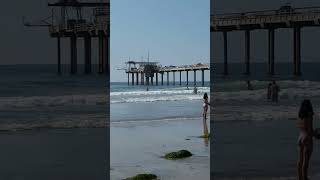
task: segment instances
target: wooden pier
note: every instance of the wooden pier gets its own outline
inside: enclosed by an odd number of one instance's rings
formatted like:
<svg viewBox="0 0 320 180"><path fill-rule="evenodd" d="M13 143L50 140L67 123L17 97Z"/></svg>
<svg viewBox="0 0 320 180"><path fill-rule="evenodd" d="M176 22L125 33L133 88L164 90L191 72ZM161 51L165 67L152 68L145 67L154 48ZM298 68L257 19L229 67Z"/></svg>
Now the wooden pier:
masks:
<svg viewBox="0 0 320 180"><path fill-rule="evenodd" d="M92 69L91 50L92 52L92 38L98 38L99 53L98 70L100 74L109 73L109 69L110 29L110 5L109 0L101 2L80 2L76 0L61 0L55 3L48 3L48 6L52 8L52 16L42 21L38 24L25 23L25 26L30 27L48 27L50 36L57 39L57 72L61 75L61 38L68 38L70 41L70 74L77 74L78 59L77 57L78 51L78 39L84 39L84 72L87 74L91 73ZM54 17L56 17L55 12L59 12L59 16L56 20Z"/></svg>
<svg viewBox="0 0 320 180"><path fill-rule="evenodd" d="M244 56L245 74L250 76L250 33L255 30L264 30L268 31L268 75L275 75L275 64L274 60L275 54L275 34L277 29L284 28L290 28L294 30L292 36L294 40L293 57L293 74L297 76L301 75L301 29L307 27L315 27L320 25L320 7L293 8L289 4L276 10L253 11L249 12L235 13L211 15L211 19L210 32L221 32L223 37L224 57L224 75L228 75L228 41L229 43L228 34L234 31L244 31L245 41L244 45L245 49Z"/></svg>
<svg viewBox="0 0 320 180"><path fill-rule="evenodd" d="M206 70L210 70L209 64L202 64L200 63L192 65L174 66L165 66L163 67L156 62L145 62L131 61L126 62L127 68L124 69L127 74L128 78L128 85L130 85L130 74L131 76L131 85L139 85L139 74L140 76L140 85L156 85L156 86L160 85L159 80L159 74L161 77L161 85L164 86L164 75L167 79L166 82L168 86L172 83L172 85L176 85L176 72L179 73L179 85L182 86L182 73L185 72L186 76L186 86L189 86L189 71L194 72L194 79L193 86L197 86L197 71L202 71L201 82L201 86L205 86L205 75L204 75ZM172 75L172 81L170 81L170 72ZM155 78L155 84L154 81L154 76ZM136 83L134 82L136 79Z"/></svg>

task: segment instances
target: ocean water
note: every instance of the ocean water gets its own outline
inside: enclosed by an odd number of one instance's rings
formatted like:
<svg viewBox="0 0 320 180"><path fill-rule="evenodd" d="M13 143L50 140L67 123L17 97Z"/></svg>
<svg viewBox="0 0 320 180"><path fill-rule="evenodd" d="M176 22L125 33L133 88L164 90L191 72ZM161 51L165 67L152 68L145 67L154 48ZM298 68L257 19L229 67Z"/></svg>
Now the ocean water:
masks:
<svg viewBox="0 0 320 180"><path fill-rule="evenodd" d="M216 69L217 69L213 85L213 89L214 93L211 100L214 102L214 121L245 121L251 120L254 121L260 121L280 119L296 119L299 106L303 99L310 99L313 103L316 114L320 113L320 71L318 71L320 63L302 63L302 77L296 77L292 75L292 67L291 63L282 63L276 64L276 74L273 78L267 75L267 64L263 63L256 63L251 66L252 73L250 77L242 75L244 68L243 64L235 63L231 65L230 70L231 74L227 77L223 77L221 74L222 64L216 64ZM267 101L267 89L268 83L275 79L280 88L279 97L279 104L274 104ZM247 90L246 80L250 80L254 90L252 91Z"/></svg>
<svg viewBox="0 0 320 180"><path fill-rule="evenodd" d="M65 73L59 77L56 73L56 65L2 65L0 68L0 130L3 131L29 130L43 128L81 128L102 127L106 127L106 118L107 114L106 107L107 100L106 95L107 86L106 77L94 73L91 75L82 75L83 66L79 66L79 74L72 76L67 73L68 67L64 67Z"/></svg>
<svg viewBox="0 0 320 180"><path fill-rule="evenodd" d="M111 116L110 118L112 123L122 123L140 121L181 120L202 117L202 97L205 92L210 93L209 82L205 82L205 87L198 87L198 94L193 94L193 88L186 89L188 88L184 85L180 86L179 85L173 86L174 85L166 86L168 85L158 86L149 86L149 91L146 91L147 86L142 85L136 86L128 85L127 82L112 82L111 85L110 101L111 105L110 108ZM200 85L201 81L196 83Z"/></svg>

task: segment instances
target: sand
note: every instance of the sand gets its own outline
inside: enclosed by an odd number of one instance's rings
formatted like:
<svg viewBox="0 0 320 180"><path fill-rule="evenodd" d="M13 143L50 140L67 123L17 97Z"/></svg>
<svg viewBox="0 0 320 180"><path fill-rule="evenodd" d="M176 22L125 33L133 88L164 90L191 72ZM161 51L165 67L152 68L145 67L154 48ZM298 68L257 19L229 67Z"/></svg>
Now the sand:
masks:
<svg viewBox="0 0 320 180"><path fill-rule="evenodd" d="M0 135L0 179L9 180L66 180L86 180L91 179L100 180L105 180L107 171L106 167L107 153L106 146L107 138L105 129L64 129L60 130L48 129L40 130L14 132L1 132Z"/></svg>
<svg viewBox="0 0 320 180"><path fill-rule="evenodd" d="M200 119L171 121L145 122L137 122L111 123L111 180L117 180L143 173L149 173L156 174L160 179L171 180L192 180L197 179L206 180L210 180L210 161L209 154L210 148L207 142L198 136L202 134L202 120ZM180 160L167 160L162 157L168 152L176 151L183 149L189 150L194 156Z"/></svg>
<svg viewBox="0 0 320 180"><path fill-rule="evenodd" d="M215 123L214 127L215 131L214 147L213 152L217 156L214 156L214 161L211 165L214 177L214 179L295 179L296 174L296 162L298 157L297 146L298 131L294 120L287 120L280 120L256 122L252 121L242 122L234 122ZM314 146L314 150L311 161L309 174L311 179L319 179L320 165L320 141L316 140Z"/></svg>

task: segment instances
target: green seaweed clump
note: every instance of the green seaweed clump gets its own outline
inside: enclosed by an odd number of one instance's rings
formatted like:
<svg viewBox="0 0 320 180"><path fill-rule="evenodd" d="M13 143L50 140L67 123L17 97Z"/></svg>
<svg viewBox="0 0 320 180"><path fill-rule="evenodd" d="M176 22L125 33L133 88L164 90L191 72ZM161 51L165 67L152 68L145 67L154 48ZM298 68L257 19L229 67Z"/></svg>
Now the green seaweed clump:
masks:
<svg viewBox="0 0 320 180"><path fill-rule="evenodd" d="M156 180L157 178L157 176L153 174L139 174L133 177L130 177L123 180Z"/></svg>
<svg viewBox="0 0 320 180"><path fill-rule="evenodd" d="M180 150L180 151L168 153L163 157L166 159L173 160L185 158L192 156L192 153L188 152L190 151L184 150Z"/></svg>

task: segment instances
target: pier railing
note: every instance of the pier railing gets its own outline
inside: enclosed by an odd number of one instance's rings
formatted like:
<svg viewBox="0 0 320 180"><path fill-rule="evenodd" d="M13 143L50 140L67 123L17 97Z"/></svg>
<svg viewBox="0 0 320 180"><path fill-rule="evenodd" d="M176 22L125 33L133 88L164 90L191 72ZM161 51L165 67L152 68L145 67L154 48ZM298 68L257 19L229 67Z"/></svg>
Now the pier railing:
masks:
<svg viewBox="0 0 320 180"><path fill-rule="evenodd" d="M320 15L320 8L302 8L298 9L294 9L290 12L280 13L276 11L278 10L266 11L249 12L243 13L221 14L211 16L211 26L214 30L218 30L217 27L230 26L250 25L259 24L263 26L263 24L287 23L288 25L293 22L299 23L300 22L313 22L312 25L319 25Z"/></svg>

